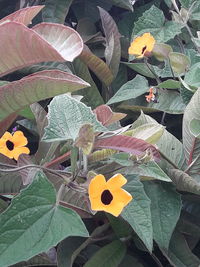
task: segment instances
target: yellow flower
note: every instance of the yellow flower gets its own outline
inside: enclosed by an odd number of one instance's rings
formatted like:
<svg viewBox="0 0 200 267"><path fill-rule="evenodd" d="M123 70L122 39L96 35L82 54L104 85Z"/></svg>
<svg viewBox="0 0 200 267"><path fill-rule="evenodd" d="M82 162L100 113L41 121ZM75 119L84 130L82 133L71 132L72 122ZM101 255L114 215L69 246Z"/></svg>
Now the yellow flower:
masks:
<svg viewBox="0 0 200 267"><path fill-rule="evenodd" d="M29 154L30 152L30 151L26 146L28 142L27 143L27 139L24 135L22 131L16 131L13 135L10 133L6 131L2 137L0 139L0 153L8 157L8 158L18 160L19 155L24 153L25 154Z"/></svg>
<svg viewBox="0 0 200 267"><path fill-rule="evenodd" d="M153 49L155 44L155 40L153 36L149 33L144 33L143 35L136 38L135 38L131 44L131 45L128 50L128 52L130 55L134 55L138 58L141 58L145 56L149 56L151 53Z"/></svg>
<svg viewBox="0 0 200 267"><path fill-rule="evenodd" d="M121 188L123 185L127 183L127 179L122 175L121 174L117 174L112 177L107 181L103 175L99 174L94 177L90 182L88 191L92 210L101 211L105 211L112 214L117 217L121 213L123 209L132 199L132 197L128 192Z"/></svg>

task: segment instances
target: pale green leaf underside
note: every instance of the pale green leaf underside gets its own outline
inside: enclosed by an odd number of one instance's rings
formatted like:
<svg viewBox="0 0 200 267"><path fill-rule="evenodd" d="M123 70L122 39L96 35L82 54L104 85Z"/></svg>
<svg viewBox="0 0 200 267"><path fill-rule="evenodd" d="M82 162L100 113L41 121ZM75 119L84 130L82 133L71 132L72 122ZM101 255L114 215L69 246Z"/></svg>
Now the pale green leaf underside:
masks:
<svg viewBox="0 0 200 267"><path fill-rule="evenodd" d="M95 115L90 108L81 102L72 97L65 94L66 95L61 95L54 98L51 102L49 106L48 121L48 125L45 129L44 135L42 139L49 142L52 141L72 139L75 140L78 135L80 127L84 124L89 123L93 125L95 131L103 132L101 131L108 131L97 119Z"/></svg>
<svg viewBox="0 0 200 267"><path fill-rule="evenodd" d="M88 236L86 228L78 215L74 211L60 206L56 206L56 193L52 184L47 180L42 172L38 172L32 184L27 187L26 189L22 190L20 194L14 198L10 206L4 213L0 215L0 223L1 227L0 232L0 267L4 267L30 258L40 253L45 251L54 246L63 239L68 236Z"/></svg>

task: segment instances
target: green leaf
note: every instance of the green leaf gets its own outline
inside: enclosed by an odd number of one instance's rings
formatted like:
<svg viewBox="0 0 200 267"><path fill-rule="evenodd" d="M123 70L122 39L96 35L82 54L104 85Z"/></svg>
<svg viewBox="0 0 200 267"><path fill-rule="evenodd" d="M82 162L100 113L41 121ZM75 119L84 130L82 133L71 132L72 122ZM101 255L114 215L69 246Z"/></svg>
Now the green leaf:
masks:
<svg viewBox="0 0 200 267"><path fill-rule="evenodd" d="M169 58L171 66L174 72L175 73L181 75L185 73L188 69L190 65L190 61L188 57L186 55L176 52L173 52L169 53Z"/></svg>
<svg viewBox="0 0 200 267"><path fill-rule="evenodd" d="M166 42L174 38L177 34L181 33L181 29L183 26L173 21L171 21L165 22L165 17L162 11L158 8L153 5L152 6L149 10L145 11L141 17L135 22L132 36L140 35L146 32L150 32L155 38L157 42Z"/></svg>
<svg viewBox="0 0 200 267"><path fill-rule="evenodd" d="M24 109L20 110L19 115L20 115L28 119L33 120L34 119L34 115L31 110L29 106L25 107Z"/></svg>
<svg viewBox="0 0 200 267"><path fill-rule="evenodd" d="M161 249L168 250L169 243L173 232L177 222L180 216L181 209L181 205L182 207L180 195L176 191L173 186L169 184L150 182L144 182L144 188L147 195L151 201L151 210L153 230L153 236L158 245Z"/></svg>
<svg viewBox="0 0 200 267"><path fill-rule="evenodd" d="M153 55L157 60L162 61L166 61L164 60L168 59L168 57L169 53L173 51L172 47L169 45L162 43L157 43L154 45L153 52L152 50Z"/></svg>
<svg viewBox="0 0 200 267"><path fill-rule="evenodd" d="M23 188L22 179L19 173L10 173L0 172L0 194L14 194L19 193L19 191Z"/></svg>
<svg viewBox="0 0 200 267"><path fill-rule="evenodd" d="M193 135L198 138L200 138L200 120L196 119L192 119L190 123L190 130Z"/></svg>
<svg viewBox="0 0 200 267"><path fill-rule="evenodd" d="M133 137L141 139L151 144L156 144L162 135L164 131L164 127L162 125L153 123L148 123L137 127L127 132L127 133L130 132ZM126 132L123 134L127 135Z"/></svg>
<svg viewBox="0 0 200 267"><path fill-rule="evenodd" d="M108 213L106 213L106 215L109 221L111 226L113 229L113 230L118 238L120 238L127 237L131 235L133 231L131 226L124 220L120 217L116 217Z"/></svg>
<svg viewBox="0 0 200 267"><path fill-rule="evenodd" d="M57 258L58 266L61 267L68 267L71 265L71 261L72 255L75 250L80 247L80 246L85 240L85 238L81 237L69 237L63 240L63 241L59 243L57 251Z"/></svg>
<svg viewBox="0 0 200 267"><path fill-rule="evenodd" d="M6 211L6 207L7 208L9 203L5 201L2 199L0 199L0 213L2 213L5 209Z"/></svg>
<svg viewBox="0 0 200 267"><path fill-rule="evenodd" d="M200 69L200 65L199 63L195 63L197 64L194 64L186 74L184 80L189 86L193 86L197 88L200 87L200 79L199 75Z"/></svg>
<svg viewBox="0 0 200 267"><path fill-rule="evenodd" d="M147 248L150 252L152 251L153 243L153 232L151 218L150 203L151 203L144 190L143 185L138 179L132 176L127 176L130 182L125 186L124 187L133 197L133 199L129 204L123 211L121 215L132 227Z"/></svg>
<svg viewBox="0 0 200 267"><path fill-rule="evenodd" d="M63 93L72 92L85 87L89 86L89 84L74 75L64 72L56 70L51 70L47 71L44 71L32 74L20 80L16 81L10 83L0 87L0 120L2 120L11 114L35 102L55 96Z"/></svg>
<svg viewBox="0 0 200 267"><path fill-rule="evenodd" d="M139 75L138 74L135 78L129 81L122 86L117 92L107 103L107 104L111 104L134 98L143 94L144 93L149 89L148 82L145 78Z"/></svg>
<svg viewBox="0 0 200 267"><path fill-rule="evenodd" d="M39 255L38 255L32 258L27 261L24 262L24 261L11 266L9 267L21 267L42 266L44 265L50 267L56 267L56 265L54 264L52 264L52 262L48 256L44 253Z"/></svg>
<svg viewBox="0 0 200 267"><path fill-rule="evenodd" d="M84 266L85 267L98 267L107 266L118 267L124 256L126 252L126 247L124 243L119 240L116 240L103 247L95 254L92 257Z"/></svg>
<svg viewBox="0 0 200 267"><path fill-rule="evenodd" d="M198 89L193 96L190 101L185 110L185 111L183 119L183 144L185 155L186 160L188 165L192 163L195 160L194 164L193 164L188 173L190 176L194 171L194 173L198 173L200 169L200 160L199 156L200 152L200 139L195 137L195 135L191 132L190 127L190 121L194 119L199 120L200 116L200 89Z"/></svg>
<svg viewBox="0 0 200 267"><path fill-rule="evenodd" d="M177 89L181 87L181 82L175 80L169 79L157 85L159 88L173 89Z"/></svg>
<svg viewBox="0 0 200 267"><path fill-rule="evenodd" d="M45 132L42 140L47 142L56 141L71 139L75 140L78 136L79 130L83 124L89 123L94 126L94 131L102 132L107 130L97 119L95 115L90 108L85 105L74 98L65 94L66 95L61 95L54 98L51 102L49 106L48 121L48 125L45 129Z"/></svg>
<svg viewBox="0 0 200 267"><path fill-rule="evenodd" d="M137 267L144 267L144 266L137 257L134 256L134 257L128 254L126 254L124 258L120 264L119 267L128 267L132 266Z"/></svg>
<svg viewBox="0 0 200 267"><path fill-rule="evenodd" d="M158 149L164 156L168 158L175 164L180 168L181 168L184 162L184 157L183 146L181 142L175 137L171 134L165 129L163 134L159 140L156 144L158 148ZM146 115L142 112L138 119L134 122L132 126L133 128L148 123L157 123L157 121L150 117L151 116Z"/></svg>
<svg viewBox="0 0 200 267"><path fill-rule="evenodd" d="M128 67L132 69L140 74L145 76L149 78L155 78L155 76L153 74L146 65L145 63L131 63L123 62L123 64L124 64Z"/></svg>
<svg viewBox="0 0 200 267"><path fill-rule="evenodd" d="M168 256L174 265L180 267L197 267L200 265L200 261L197 257L197 256L193 254L189 247L184 235L177 231L175 231L172 236L170 243L169 249Z"/></svg>
<svg viewBox="0 0 200 267"><path fill-rule="evenodd" d="M49 249L54 246L63 239L68 236L88 236L88 233L83 223L78 215L72 210L56 205L56 193L54 187L46 178L42 172L38 172L35 177L32 183L17 196L13 199L11 204L7 210L2 214L0 216L0 222L1 226L0 233L0 266L3 267L13 264L17 262L29 259L31 257Z"/></svg>
<svg viewBox="0 0 200 267"><path fill-rule="evenodd" d="M80 90L75 93L83 96L82 102L89 106L93 109L102 104L104 104L104 102L98 89L96 85L91 76L87 66L79 59L75 59L73 63L74 70L76 75L81 78L82 78L91 85L91 86Z"/></svg>
<svg viewBox="0 0 200 267"><path fill-rule="evenodd" d="M150 161L144 164L140 164L138 168L139 170L138 174L140 175L140 179L142 180L146 180L155 179L167 182L171 182L171 180L167 174L161 169L157 163L153 161Z"/></svg>
<svg viewBox="0 0 200 267"><path fill-rule="evenodd" d="M118 6L122 8L127 9L131 11L133 11L133 7L130 0L108 0L111 2L116 6Z"/></svg>
<svg viewBox="0 0 200 267"><path fill-rule="evenodd" d="M71 5L73 0L46 0L42 2L45 6L42 12L43 21L48 22L55 23L59 23L64 24L66 16L67 16L70 6Z"/></svg>
<svg viewBox="0 0 200 267"><path fill-rule="evenodd" d="M126 110L131 110L135 111L146 110L149 112L162 111L171 114L183 114L184 111L186 106L183 102L179 92L166 90L161 90L163 91L158 91L158 103L153 103L155 102L148 103L145 98L145 96L138 97L134 99L127 100L127 101L122 103L119 107Z"/></svg>
<svg viewBox="0 0 200 267"><path fill-rule="evenodd" d="M170 177L175 185L177 189L178 190L187 192L195 194L200 195L200 184L195 181L197 180L194 179L186 173L181 170L175 169L169 169L168 174L169 172Z"/></svg>

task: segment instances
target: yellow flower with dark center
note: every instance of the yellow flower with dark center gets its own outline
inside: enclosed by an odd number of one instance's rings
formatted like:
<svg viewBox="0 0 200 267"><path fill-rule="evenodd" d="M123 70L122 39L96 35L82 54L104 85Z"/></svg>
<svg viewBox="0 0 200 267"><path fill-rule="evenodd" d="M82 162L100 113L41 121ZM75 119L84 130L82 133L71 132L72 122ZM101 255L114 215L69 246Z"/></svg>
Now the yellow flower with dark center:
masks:
<svg viewBox="0 0 200 267"><path fill-rule="evenodd" d="M91 209L97 211L105 211L115 216L119 216L125 206L132 200L132 196L128 192L121 188L123 185L127 183L127 179L122 175L121 174L117 174L112 177L107 181L103 175L99 174L94 177L91 181L89 185L89 190L88 188L90 202L91 204Z"/></svg>
<svg viewBox="0 0 200 267"><path fill-rule="evenodd" d="M136 38L135 38L131 44L131 45L128 50L128 52L130 55L134 55L138 58L141 58L145 56L149 56L151 53L153 49L155 44L155 40L153 36L149 33L144 33L143 35Z"/></svg>
<svg viewBox="0 0 200 267"><path fill-rule="evenodd" d="M24 154L29 154L30 152L30 151L26 146L28 142L22 131L16 131L13 135L10 133L6 131L2 137L0 139L0 153L8 157L8 158L18 160L19 155Z"/></svg>

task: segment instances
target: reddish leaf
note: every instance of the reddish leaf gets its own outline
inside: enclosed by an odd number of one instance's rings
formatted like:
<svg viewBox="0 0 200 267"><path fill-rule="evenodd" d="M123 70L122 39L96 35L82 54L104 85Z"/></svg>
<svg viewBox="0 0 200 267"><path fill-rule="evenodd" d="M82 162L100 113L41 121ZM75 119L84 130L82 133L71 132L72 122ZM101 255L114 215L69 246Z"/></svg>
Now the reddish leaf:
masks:
<svg viewBox="0 0 200 267"><path fill-rule="evenodd" d="M109 85L110 85L113 79L113 76L111 71L106 63L98 57L91 52L89 48L85 45L84 44L84 48L80 56L80 59L95 73L100 80L108 86Z"/></svg>
<svg viewBox="0 0 200 267"><path fill-rule="evenodd" d="M120 135L116 135L118 136L113 136L108 138L102 139L96 141L94 147L97 148L107 148L125 152L134 154L135 155L142 155L148 149L150 149L152 153L154 158L156 161L160 160L160 155L156 148L152 145L151 145L144 141L140 139L128 136Z"/></svg>
<svg viewBox="0 0 200 267"><path fill-rule="evenodd" d="M100 14L102 23L106 39L106 48L105 52L106 62L109 66L115 78L118 72L121 55L121 49L120 38L121 36L118 30L118 28L115 22L108 12L106 12L103 8L99 7L98 6Z"/></svg>
<svg viewBox="0 0 200 267"><path fill-rule="evenodd" d="M119 113L113 112L109 106L105 105L101 105L92 111L96 114L98 120L104 125L109 125L113 123L122 119L128 115L124 113Z"/></svg>
<svg viewBox="0 0 200 267"><path fill-rule="evenodd" d="M39 5L41 6L34 6L25 8L18 10L15 12L7 16L0 20L0 25L2 22L9 21L13 21L21 23L27 26L27 25L31 23L32 19L44 8L44 5Z"/></svg>
<svg viewBox="0 0 200 267"><path fill-rule="evenodd" d="M11 114L21 109L26 106L44 99L50 98L63 93L72 92L90 85L84 81L76 76L68 73L56 70L50 70L48 71L44 71L32 74L22 79L5 85L0 87L0 120L2 120Z"/></svg>
<svg viewBox="0 0 200 267"><path fill-rule="evenodd" d="M10 125L14 122L18 115L17 113L14 113L12 114L6 118L2 121L0 123L0 136L2 136L6 130L10 127Z"/></svg>
<svg viewBox="0 0 200 267"><path fill-rule="evenodd" d="M78 33L73 29L69 27L60 24L52 23L41 23L32 28L32 29L36 32L45 40L53 46L53 48L57 50L65 61L69 61L71 62L82 52L83 48L83 43L82 39Z"/></svg>
<svg viewBox="0 0 200 267"><path fill-rule="evenodd" d="M71 28L60 24L44 23L38 25L31 29L28 28L22 24L15 22L7 22L0 25L0 52L1 56L0 67L0 76L3 76L18 69L34 64L42 62L53 61L58 61L62 62L67 61L71 61L81 53L83 47L83 43L81 38L77 32Z"/></svg>

